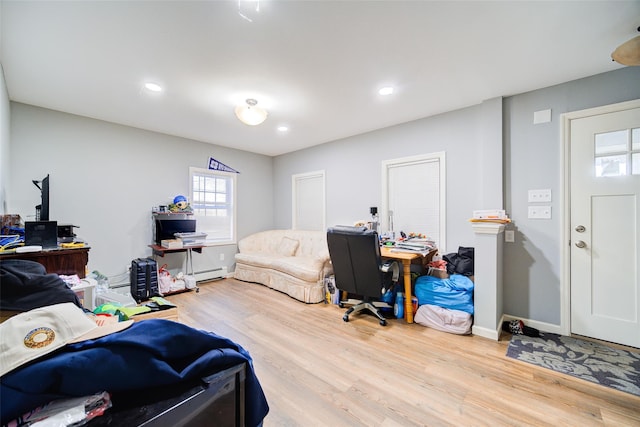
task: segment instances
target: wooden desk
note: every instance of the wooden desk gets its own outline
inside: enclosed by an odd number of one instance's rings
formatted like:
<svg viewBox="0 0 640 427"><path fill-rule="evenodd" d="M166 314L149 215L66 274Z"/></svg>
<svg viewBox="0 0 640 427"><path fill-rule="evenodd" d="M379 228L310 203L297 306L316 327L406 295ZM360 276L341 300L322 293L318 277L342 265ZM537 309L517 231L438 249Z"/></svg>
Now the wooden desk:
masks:
<svg viewBox="0 0 640 427"><path fill-rule="evenodd" d="M163 257L165 253L169 253L188 252L192 250L198 253L202 253L202 248L207 247L203 245L201 246L189 246L181 248L173 249L166 248L156 244L147 245L152 249L153 256L157 255Z"/></svg>
<svg viewBox="0 0 640 427"><path fill-rule="evenodd" d="M392 252L392 247L382 246L381 249L381 256L384 258L393 259L402 261L403 267L403 273L405 304L404 312L407 323L414 323L414 317L412 299L412 291L411 272L410 267L413 260L422 258L422 255L418 253L402 252ZM434 250L428 254L427 257L432 257L438 250Z"/></svg>
<svg viewBox="0 0 640 427"><path fill-rule="evenodd" d="M164 257L165 253L170 253L187 252L187 257L186 262L187 266L186 270L186 274L194 276L192 250L198 253L202 253L202 248L206 247L205 245L195 246L187 246L182 248L172 249L167 248L154 244L150 244L152 245L147 245L152 249L153 257L157 256Z"/></svg>
<svg viewBox="0 0 640 427"><path fill-rule="evenodd" d="M71 275L76 274L81 278L85 278L88 259L89 246L85 246L80 248L63 248L44 250L36 252L0 254L0 261L7 259L19 259L35 261L43 265L47 273L53 273L65 275Z"/></svg>

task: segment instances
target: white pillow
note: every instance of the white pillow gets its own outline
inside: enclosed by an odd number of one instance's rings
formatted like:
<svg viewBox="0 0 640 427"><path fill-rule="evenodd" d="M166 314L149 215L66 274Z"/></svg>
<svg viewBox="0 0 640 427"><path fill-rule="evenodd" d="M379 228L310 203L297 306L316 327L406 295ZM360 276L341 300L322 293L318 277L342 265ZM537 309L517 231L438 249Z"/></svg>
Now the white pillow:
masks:
<svg viewBox="0 0 640 427"><path fill-rule="evenodd" d="M285 256L294 256L297 249L299 245L299 241L297 240L286 237L282 237L282 238L277 250L278 254Z"/></svg>

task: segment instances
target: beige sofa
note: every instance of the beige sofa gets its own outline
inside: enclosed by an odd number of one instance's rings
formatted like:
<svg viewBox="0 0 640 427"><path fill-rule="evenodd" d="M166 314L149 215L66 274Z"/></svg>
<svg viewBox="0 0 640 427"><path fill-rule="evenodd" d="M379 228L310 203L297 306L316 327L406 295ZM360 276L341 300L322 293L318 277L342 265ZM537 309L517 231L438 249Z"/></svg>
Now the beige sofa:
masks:
<svg viewBox="0 0 640 427"><path fill-rule="evenodd" d="M317 303L325 300L324 278L332 273L325 232L319 231L285 230L270 230L253 234L244 238L237 243L239 252L235 256L236 265L234 277L239 280L258 283L287 294L292 297L306 303Z"/></svg>

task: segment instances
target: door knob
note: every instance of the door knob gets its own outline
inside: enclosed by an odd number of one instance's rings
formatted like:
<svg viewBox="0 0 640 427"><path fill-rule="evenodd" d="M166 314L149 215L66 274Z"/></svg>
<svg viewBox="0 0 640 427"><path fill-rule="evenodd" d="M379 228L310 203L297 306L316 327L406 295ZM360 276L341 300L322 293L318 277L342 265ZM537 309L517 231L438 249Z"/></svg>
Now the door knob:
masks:
<svg viewBox="0 0 640 427"><path fill-rule="evenodd" d="M583 241L580 240L575 243L575 244L576 247L580 248L584 248L586 247L586 243Z"/></svg>
<svg viewBox="0 0 640 427"><path fill-rule="evenodd" d="M576 232L582 233L586 230L584 226L580 225L578 225L575 229Z"/></svg>

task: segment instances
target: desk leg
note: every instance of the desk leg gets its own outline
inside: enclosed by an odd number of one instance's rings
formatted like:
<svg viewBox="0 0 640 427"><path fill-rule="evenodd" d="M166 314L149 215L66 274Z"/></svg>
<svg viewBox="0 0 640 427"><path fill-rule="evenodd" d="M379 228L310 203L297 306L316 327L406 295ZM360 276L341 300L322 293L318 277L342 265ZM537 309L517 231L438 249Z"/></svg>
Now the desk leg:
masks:
<svg viewBox="0 0 640 427"><path fill-rule="evenodd" d="M405 293L405 320L409 323L414 323L413 312L412 296L411 275L411 269L410 271L411 264L411 260L403 260L404 283Z"/></svg>
<svg viewBox="0 0 640 427"><path fill-rule="evenodd" d="M186 262L187 264L185 269L187 275L194 275L192 258L193 260L192 252L192 248L188 248L187 251L187 258Z"/></svg>

